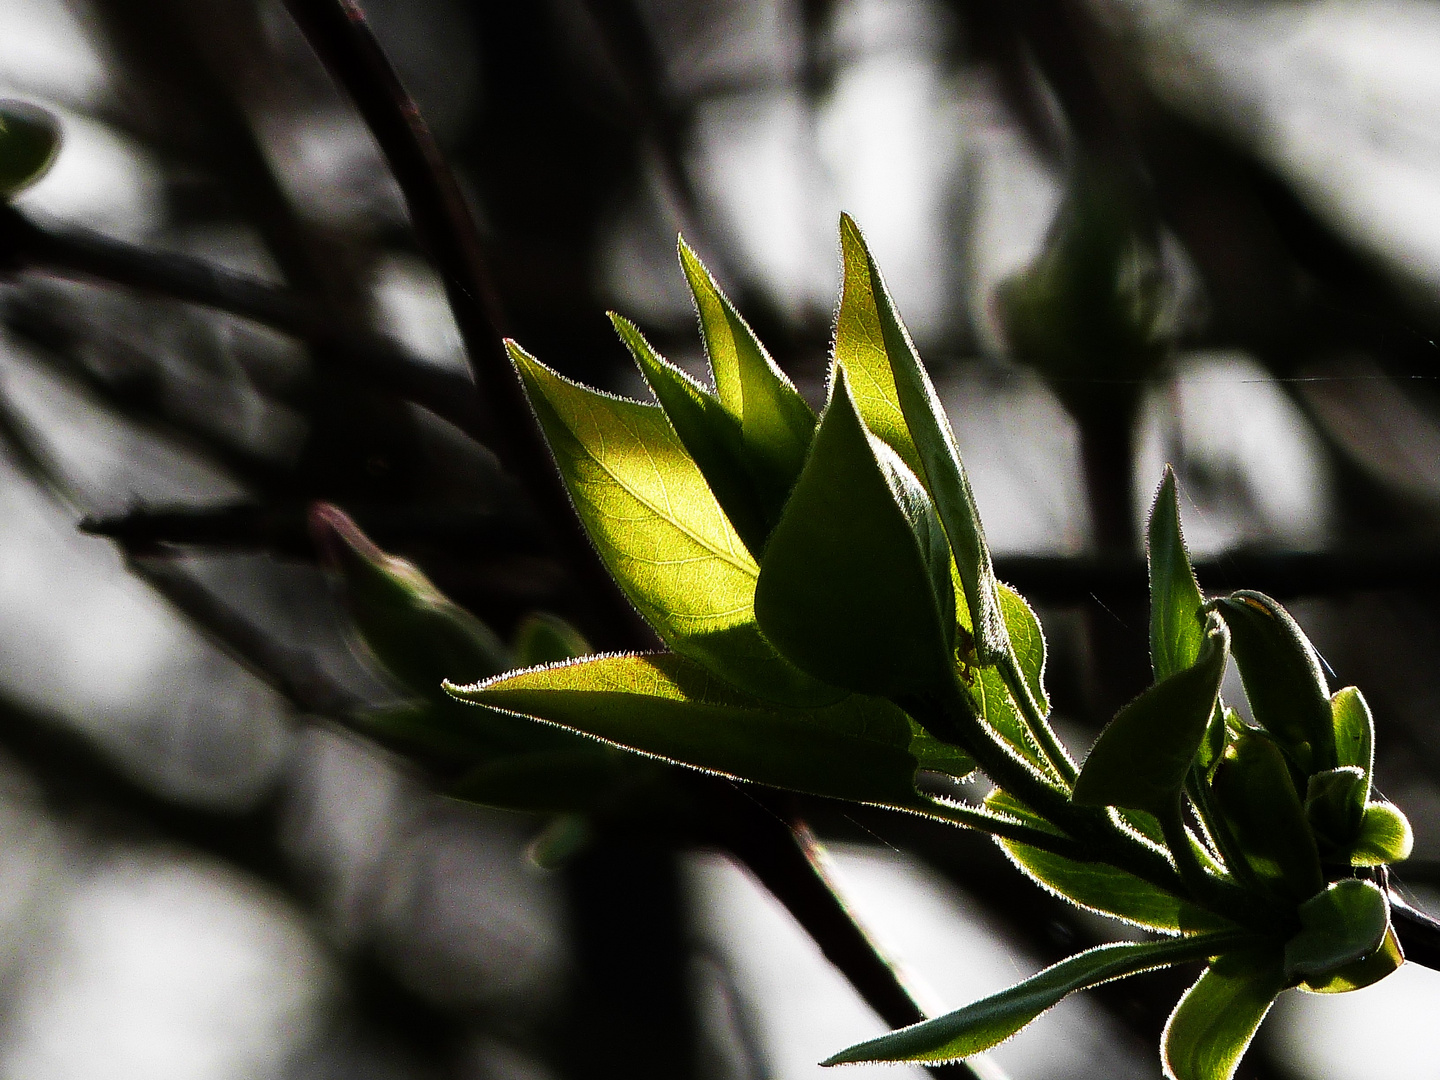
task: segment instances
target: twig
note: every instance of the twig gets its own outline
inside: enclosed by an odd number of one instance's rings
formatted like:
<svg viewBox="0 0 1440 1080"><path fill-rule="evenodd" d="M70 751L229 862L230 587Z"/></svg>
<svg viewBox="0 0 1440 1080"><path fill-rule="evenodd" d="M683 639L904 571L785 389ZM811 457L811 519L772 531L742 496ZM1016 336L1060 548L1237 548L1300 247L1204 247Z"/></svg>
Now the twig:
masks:
<svg viewBox="0 0 1440 1080"><path fill-rule="evenodd" d="M575 517L540 430L502 345L502 309L480 246L476 225L458 183L411 99L358 8L351 0L287 0L287 7L316 54L353 101L376 140L404 196L418 241L434 262L442 278L475 376L492 434L489 444L507 468L523 482L561 542L566 561L584 583L595 610L585 628L599 647L622 647L654 643L654 638L606 572Z"/></svg>
<svg viewBox="0 0 1440 1080"><path fill-rule="evenodd" d="M1440 971L1440 920L1410 905L1392 889L1390 894L1392 923L1405 955L1405 960Z"/></svg>

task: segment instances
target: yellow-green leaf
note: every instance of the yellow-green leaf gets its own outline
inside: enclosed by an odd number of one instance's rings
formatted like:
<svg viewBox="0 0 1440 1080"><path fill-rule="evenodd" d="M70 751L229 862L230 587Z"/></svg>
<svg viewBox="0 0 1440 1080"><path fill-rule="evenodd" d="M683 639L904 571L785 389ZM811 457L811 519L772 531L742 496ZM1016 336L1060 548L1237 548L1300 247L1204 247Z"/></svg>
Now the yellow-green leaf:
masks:
<svg viewBox="0 0 1440 1080"><path fill-rule="evenodd" d="M1370 866L1399 862L1408 858L1413 848L1413 832L1405 814L1391 803L1373 801L1366 805L1359 836L1350 852L1351 865Z"/></svg>
<svg viewBox="0 0 1440 1080"><path fill-rule="evenodd" d="M1157 681L1192 666L1199 654L1206 633L1204 616L1201 611L1204 601L1196 581L1181 529L1176 480L1172 469L1167 465L1150 514L1146 543L1150 593L1150 642L1153 670Z"/></svg>
<svg viewBox="0 0 1440 1080"><path fill-rule="evenodd" d="M460 699L544 721L650 756L739 779L824 796L914 808L924 805L914 788L914 774L922 764L962 775L969 771L952 750L942 755L917 735L909 716L883 699L854 694L834 705L805 709L781 707L741 692L686 658L671 654L605 656L509 674L472 687L447 687Z"/></svg>
<svg viewBox="0 0 1440 1080"><path fill-rule="evenodd" d="M1297 912L1302 929L1286 943L1284 950L1284 969L1287 979L1320 979L1367 957L1381 947L1390 929L1389 903L1384 893L1373 882L1346 879L1329 884L1326 889L1298 906Z"/></svg>
<svg viewBox="0 0 1440 1080"><path fill-rule="evenodd" d="M564 379L509 341L509 349L577 511L599 555L631 601L671 649L699 661L745 689L781 701L835 700L842 694L819 685L782 660L766 642L754 620L754 597L759 568L660 408L604 394Z"/></svg>
<svg viewBox="0 0 1440 1080"><path fill-rule="evenodd" d="M1220 956L1182 997L1168 1020L1162 1040L1162 1056L1167 1080L1231 1080L1244 1053L1274 1001L1287 985L1278 951L1266 948L1233 952Z"/></svg>

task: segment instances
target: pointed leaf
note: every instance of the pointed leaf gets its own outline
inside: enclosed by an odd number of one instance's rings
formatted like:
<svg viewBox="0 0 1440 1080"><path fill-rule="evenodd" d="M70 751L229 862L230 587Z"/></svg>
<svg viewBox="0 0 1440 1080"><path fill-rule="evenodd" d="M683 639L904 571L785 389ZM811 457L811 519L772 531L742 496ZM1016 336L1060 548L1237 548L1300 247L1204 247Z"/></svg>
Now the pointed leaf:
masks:
<svg viewBox="0 0 1440 1080"><path fill-rule="evenodd" d="M1211 781L1214 797L1244 858L1256 875L1289 900L1301 902L1316 894L1324 885L1315 841L1307 824L1284 757L1275 742L1261 732L1250 730L1241 734L1225 751Z"/></svg>
<svg viewBox="0 0 1440 1080"><path fill-rule="evenodd" d="M752 476L762 511L769 527L777 521L789 491L801 471L817 421L814 412L776 364L683 238L679 244L680 260L693 294L721 406L739 423L745 462Z"/></svg>
<svg viewBox="0 0 1440 1080"><path fill-rule="evenodd" d="M1211 617L1200 653L1194 664L1162 679L1121 710L1100 735L1074 785L1073 800L1080 805L1115 806L1152 812L1158 817L1171 814L1214 711L1228 655L1228 635L1221 620Z"/></svg>
<svg viewBox="0 0 1440 1080"><path fill-rule="evenodd" d="M1002 840L999 845L1021 870L1043 888L1089 910L1139 926L1168 933L1192 933L1230 929L1230 924L1224 919L1137 876L1102 862L1080 862L1023 844ZM997 789L985 801L986 808L1043 830L1052 827L1007 793Z"/></svg>
<svg viewBox="0 0 1440 1080"><path fill-rule="evenodd" d="M573 625L553 614L538 612L525 617L516 631L513 649L515 667L532 667L581 657L594 651L583 636Z"/></svg>
<svg viewBox="0 0 1440 1080"><path fill-rule="evenodd" d="M1244 1053L1276 997L1285 989L1286 982L1279 956L1269 949L1227 953L1214 962L1182 997L1168 1020L1162 1040L1162 1056L1167 1080L1231 1080Z"/></svg>
<svg viewBox="0 0 1440 1080"><path fill-rule="evenodd" d="M346 600L364 643L382 664L411 691L425 700L447 702L440 684L446 679L481 680L511 667L509 651L487 626L444 596L415 565L381 551L342 510L329 504L316 504L309 519L314 536L343 581Z"/></svg>
<svg viewBox="0 0 1440 1080"><path fill-rule="evenodd" d="M1284 951L1284 970L1287 979L1323 977L1369 956L1381 947L1390 928L1389 903L1383 892L1371 882L1347 878L1331 884L1323 891L1298 906L1298 915L1302 929L1286 943Z"/></svg>
<svg viewBox="0 0 1440 1080"><path fill-rule="evenodd" d="M1260 592L1240 591L1218 601L1216 608L1230 625L1233 651L1255 720L1280 740L1302 771L1309 772L1335 767L1334 724L1328 686L1315 649L1298 625L1279 603Z"/></svg>
<svg viewBox="0 0 1440 1080"><path fill-rule="evenodd" d="M834 705L811 709L791 709L768 703L726 684L692 661L672 654L599 656L561 665L512 673L472 687L447 687L456 697L558 725L650 756L739 779L823 796L911 807L922 805L912 782L920 761L911 749L915 736L909 716L882 699L855 694ZM957 767L954 753L946 755L946 772Z"/></svg>
<svg viewBox="0 0 1440 1080"><path fill-rule="evenodd" d="M968 602L977 656L982 666L997 663L1007 654L1008 645L992 562L973 494L946 415L857 225L848 215L841 215L841 240L844 263L844 284L836 328L835 359L850 377L859 411L872 432L893 449L926 486L945 529Z"/></svg>
<svg viewBox="0 0 1440 1080"><path fill-rule="evenodd" d="M1046 643L1041 626L1034 612L1024 598L1008 585L1001 582L998 586L998 601L1013 654L1025 684L1042 715L1049 712L1049 703L1044 687L1044 679L1046 660Z"/></svg>
<svg viewBox="0 0 1440 1080"><path fill-rule="evenodd" d="M769 522L744 460L740 421L724 408L719 400L696 383L690 376L660 356L631 322L611 312L612 323L643 374L679 438L727 516L752 554L760 552L773 522Z"/></svg>
<svg viewBox="0 0 1440 1080"><path fill-rule="evenodd" d="M1357 866L1374 866L1402 861L1408 858L1413 848L1413 832L1405 814L1392 804L1385 802L1371 802L1366 806L1359 837L1351 849L1350 863Z"/></svg>
<svg viewBox="0 0 1440 1080"><path fill-rule="evenodd" d="M660 408L609 396L564 379L509 341L509 349L577 511L605 565L633 604L672 649L705 664L739 686L775 700L802 702L839 699L840 694L820 686L783 661L766 642L754 620L754 595L759 569Z"/></svg>
<svg viewBox="0 0 1440 1080"><path fill-rule="evenodd" d="M1169 941L1108 944L1077 954L1004 991L943 1016L927 1020L844 1050L825 1061L824 1065L871 1062L943 1062L959 1060L1002 1043L1074 991L1162 967L1205 959L1234 939L1229 935L1210 935Z"/></svg>
<svg viewBox="0 0 1440 1080"><path fill-rule="evenodd" d="M9 200L45 174L52 164L59 150L61 139L58 124L51 113L35 105L17 101L2 101L0 105L0 199Z"/></svg>
<svg viewBox="0 0 1440 1080"><path fill-rule="evenodd" d="M1197 584L1181 530L1176 480L1172 469L1167 465L1151 511L1147 533L1147 554L1150 594L1150 643L1153 669L1157 681L1193 665L1200 652L1205 635L1205 617L1201 611L1204 601Z"/></svg>
<svg viewBox="0 0 1440 1080"><path fill-rule="evenodd" d="M809 459L766 549L755 599L756 614L767 638L795 665L818 679L853 690L890 696L927 690L952 680L954 618L949 549L925 492L891 450L868 433L857 412L844 373L837 373L830 401L818 429Z"/></svg>

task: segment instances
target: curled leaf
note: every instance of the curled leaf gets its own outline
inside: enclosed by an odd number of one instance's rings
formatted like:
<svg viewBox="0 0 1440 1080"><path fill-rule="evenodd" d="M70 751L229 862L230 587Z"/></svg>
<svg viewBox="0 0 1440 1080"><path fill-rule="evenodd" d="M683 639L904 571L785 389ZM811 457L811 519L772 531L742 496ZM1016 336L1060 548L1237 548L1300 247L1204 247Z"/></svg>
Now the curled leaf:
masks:
<svg viewBox="0 0 1440 1080"><path fill-rule="evenodd" d="M1399 808L1387 802L1370 802L1365 808L1359 835L1351 849L1350 862L1357 866L1374 866L1402 861L1408 858L1413 848L1413 833L1407 817Z"/></svg>
<svg viewBox="0 0 1440 1080"><path fill-rule="evenodd" d="M1241 1059L1276 997L1284 990L1287 984L1278 951L1265 948L1231 952L1219 957L1184 994L1169 1018L1162 1039L1162 1057L1167 1080L1232 1080Z"/></svg>

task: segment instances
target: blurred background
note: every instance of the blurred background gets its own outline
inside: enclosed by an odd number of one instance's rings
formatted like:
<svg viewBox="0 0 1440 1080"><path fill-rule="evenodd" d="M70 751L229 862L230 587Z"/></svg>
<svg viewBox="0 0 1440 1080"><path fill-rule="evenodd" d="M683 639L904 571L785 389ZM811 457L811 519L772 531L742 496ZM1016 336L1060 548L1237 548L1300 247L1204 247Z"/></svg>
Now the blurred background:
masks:
<svg viewBox="0 0 1440 1080"><path fill-rule="evenodd" d="M0 0L0 94L52 110L65 140L52 172L17 199L0 234L0 1077L34 1080L317 1080L321 1078L816 1077L822 1057L883 1027L787 913L733 857L681 834L603 829L557 870L526 855L547 819L446 799L430 769L356 732L355 717L402 694L364 650L304 528L309 503L331 500L504 637L534 610L572 618L599 647L617 644L530 487L487 448L455 319L375 142L278 0ZM704 362L674 244L683 231L805 394L820 403L839 273L837 215L848 210L866 233L950 414L1000 569L1038 607L1050 640L1049 683L1063 735L1078 751L1147 677L1141 526L1164 462L1174 463L1202 587L1260 587L1290 604L1331 665L1334 685L1360 684L1378 717L1379 784L1416 825L1417 857L1399 876L1428 903L1440 852L1440 612L1440 9L1428 0L1072 0L1056 5L983 0L366 0L361 4L452 164L475 214L505 331L558 370L620 394L645 394L603 312L624 312L673 360L702 375ZM935 1008L955 1007L1114 932L1041 896L982 839L914 821L815 804L803 807L855 909ZM1434 1078L1440 974L1412 967L1361 994L1283 998L1241 1076ZM1155 974L1069 1001L993 1056L1015 1080L1157 1076L1156 1038L1180 982Z"/></svg>

